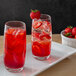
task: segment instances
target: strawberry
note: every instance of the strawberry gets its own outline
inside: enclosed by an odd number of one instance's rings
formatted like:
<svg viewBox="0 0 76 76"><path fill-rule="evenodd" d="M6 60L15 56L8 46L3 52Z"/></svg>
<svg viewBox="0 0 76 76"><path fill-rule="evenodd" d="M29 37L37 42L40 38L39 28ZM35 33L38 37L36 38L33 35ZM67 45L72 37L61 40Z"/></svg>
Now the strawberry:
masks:
<svg viewBox="0 0 76 76"><path fill-rule="evenodd" d="M12 35L16 30L12 28L13 29L9 29L5 32Z"/></svg>
<svg viewBox="0 0 76 76"><path fill-rule="evenodd" d="M39 21L35 21L33 24L33 28L37 29L38 28L42 25L42 21L37 22Z"/></svg>
<svg viewBox="0 0 76 76"><path fill-rule="evenodd" d="M68 38L73 38L72 34L71 36L68 36Z"/></svg>
<svg viewBox="0 0 76 76"><path fill-rule="evenodd" d="M75 36L76 34L76 28L75 26L72 30L72 35Z"/></svg>
<svg viewBox="0 0 76 76"><path fill-rule="evenodd" d="M47 35L49 33L43 30L42 33L42 34Z"/></svg>
<svg viewBox="0 0 76 76"><path fill-rule="evenodd" d="M34 32L32 32L32 36L38 38L39 38L40 33Z"/></svg>
<svg viewBox="0 0 76 76"><path fill-rule="evenodd" d="M37 42L33 42L32 49L32 53L35 55L41 55L41 46L40 48L41 45Z"/></svg>
<svg viewBox="0 0 76 76"><path fill-rule="evenodd" d="M72 26L67 26L69 27L65 28L64 32L65 30L65 33L71 33L72 31Z"/></svg>
<svg viewBox="0 0 76 76"><path fill-rule="evenodd" d="M64 35L69 38L73 38L72 34L70 33L65 33Z"/></svg>
<svg viewBox="0 0 76 76"><path fill-rule="evenodd" d="M71 35L71 33L65 33L64 35L67 37Z"/></svg>
<svg viewBox="0 0 76 76"><path fill-rule="evenodd" d="M47 34L45 35L41 35L40 38L42 40L46 39L44 38L51 39L51 37Z"/></svg>
<svg viewBox="0 0 76 76"><path fill-rule="evenodd" d="M40 11L38 10L31 10L30 16L32 20L33 19L35 18L38 19L40 18Z"/></svg>

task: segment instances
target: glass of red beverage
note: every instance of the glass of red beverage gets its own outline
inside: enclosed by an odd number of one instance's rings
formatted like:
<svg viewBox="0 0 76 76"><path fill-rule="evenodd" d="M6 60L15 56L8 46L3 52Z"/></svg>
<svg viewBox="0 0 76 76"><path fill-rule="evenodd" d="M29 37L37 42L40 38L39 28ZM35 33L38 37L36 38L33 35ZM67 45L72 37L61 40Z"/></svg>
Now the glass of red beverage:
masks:
<svg viewBox="0 0 76 76"><path fill-rule="evenodd" d="M11 71L12 72L18 72L23 70L23 68L25 61L26 47L26 26L24 22L20 21L9 21L5 23L4 38L4 64L7 70Z"/></svg>
<svg viewBox="0 0 76 76"><path fill-rule="evenodd" d="M32 44L32 51L33 55L36 59L43 60L49 58L51 50L51 46L52 36L52 31L51 18L49 15L45 14L41 14L41 15L40 19L33 19L32 22L32 40L31 38Z"/></svg>

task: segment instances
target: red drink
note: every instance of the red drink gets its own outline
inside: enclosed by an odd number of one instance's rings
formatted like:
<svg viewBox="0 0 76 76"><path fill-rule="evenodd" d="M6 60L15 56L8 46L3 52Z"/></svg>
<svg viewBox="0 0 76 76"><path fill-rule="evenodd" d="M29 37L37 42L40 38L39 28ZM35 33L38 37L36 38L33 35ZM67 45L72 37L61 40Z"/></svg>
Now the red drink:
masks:
<svg viewBox="0 0 76 76"><path fill-rule="evenodd" d="M26 30L21 28L10 28L6 30L5 33L5 41L4 54L5 52L4 59L4 63L7 68L16 69L22 68L24 66L25 60L26 46Z"/></svg>
<svg viewBox="0 0 76 76"><path fill-rule="evenodd" d="M45 19L34 19L32 23L32 52L35 58L42 59L40 58L45 59L46 58L50 55L51 49L51 43L52 37L51 39L52 35L52 29L51 22L46 19L45 21ZM45 17L47 18L49 16Z"/></svg>
<svg viewBox="0 0 76 76"><path fill-rule="evenodd" d="M50 55L51 43L50 41L39 41L41 42L36 41L34 43L33 41L32 48L32 52L35 56L44 57Z"/></svg>

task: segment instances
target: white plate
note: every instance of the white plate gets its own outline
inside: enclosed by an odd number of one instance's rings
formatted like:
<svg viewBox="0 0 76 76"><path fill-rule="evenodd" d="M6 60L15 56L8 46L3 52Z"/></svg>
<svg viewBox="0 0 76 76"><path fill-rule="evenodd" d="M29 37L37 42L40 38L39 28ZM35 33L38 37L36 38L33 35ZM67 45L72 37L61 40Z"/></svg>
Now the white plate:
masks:
<svg viewBox="0 0 76 76"><path fill-rule="evenodd" d="M76 53L76 50L73 48L59 44L60 43L53 42L52 44L52 48L51 55L49 59L44 61L40 61L33 58L31 50L31 44L27 44L27 49L26 58L25 62L24 69L22 72L18 73L12 73L7 71L4 66L3 61L3 56L0 57L0 76L34 76L48 68L59 62L69 56L75 53Z"/></svg>

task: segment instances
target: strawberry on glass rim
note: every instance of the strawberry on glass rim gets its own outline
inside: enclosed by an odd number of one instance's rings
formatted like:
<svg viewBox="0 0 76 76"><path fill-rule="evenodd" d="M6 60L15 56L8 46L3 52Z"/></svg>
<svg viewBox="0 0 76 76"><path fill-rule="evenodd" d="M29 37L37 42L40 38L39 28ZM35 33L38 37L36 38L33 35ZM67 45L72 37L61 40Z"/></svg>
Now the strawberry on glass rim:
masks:
<svg viewBox="0 0 76 76"><path fill-rule="evenodd" d="M31 11L30 15L31 19L36 19L34 18L39 19L40 17L40 11L35 9L36 10L31 10Z"/></svg>

